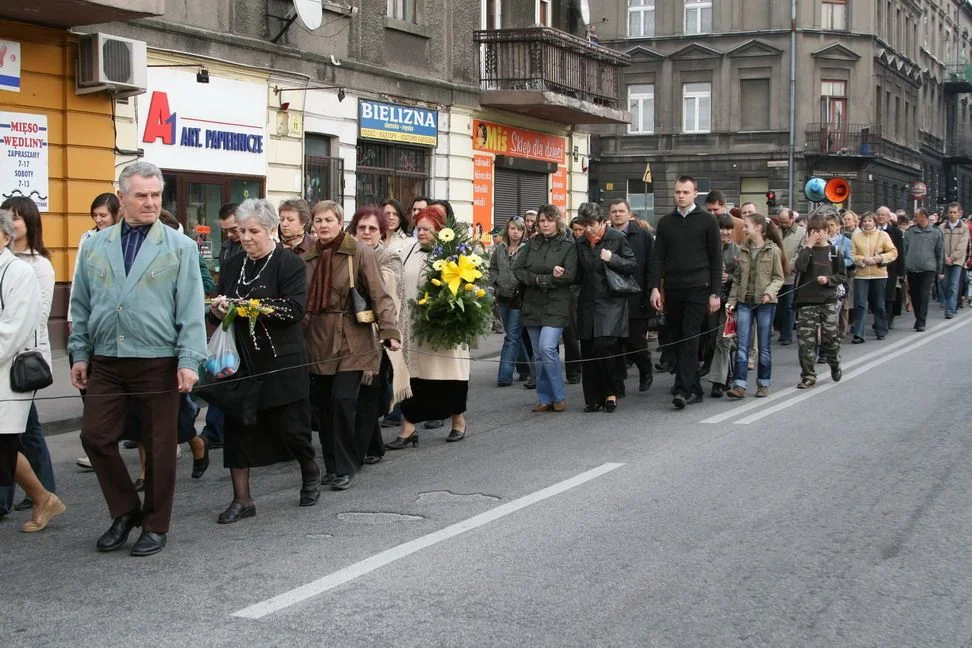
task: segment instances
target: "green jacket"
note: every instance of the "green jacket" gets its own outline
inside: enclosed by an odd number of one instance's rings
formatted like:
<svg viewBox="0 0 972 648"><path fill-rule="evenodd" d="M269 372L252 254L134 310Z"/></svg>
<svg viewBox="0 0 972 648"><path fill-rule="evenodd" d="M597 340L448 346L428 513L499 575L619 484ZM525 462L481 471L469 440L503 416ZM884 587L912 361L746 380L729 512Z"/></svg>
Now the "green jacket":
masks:
<svg viewBox="0 0 972 648"><path fill-rule="evenodd" d="M106 228L87 240L77 260L77 270L71 302L73 325L68 347L75 361L87 362L95 355L119 358L178 358L178 367L196 370L207 354L203 288L200 273L198 248L193 240L157 221L147 234L130 270L126 276L121 241L121 224Z"/></svg>
<svg viewBox="0 0 972 648"><path fill-rule="evenodd" d="M558 234L548 238L538 234L523 245L514 262L513 271L523 288L523 303L521 309L521 324L526 327L544 327L567 328L571 302L570 285L576 281L578 264L577 251L573 242ZM556 278L552 273L555 266L560 266L566 269L562 277Z"/></svg>
<svg viewBox="0 0 972 648"><path fill-rule="evenodd" d="M770 303L777 303L777 296L784 283L784 275L782 265L782 257L780 249L773 241L766 240L756 255L754 268L752 262L751 247L748 241L742 245L737 259L737 263L733 278L733 284L727 305L734 308L738 302L745 300L751 272L756 272L755 291L755 304L759 305L763 294L770 295Z"/></svg>

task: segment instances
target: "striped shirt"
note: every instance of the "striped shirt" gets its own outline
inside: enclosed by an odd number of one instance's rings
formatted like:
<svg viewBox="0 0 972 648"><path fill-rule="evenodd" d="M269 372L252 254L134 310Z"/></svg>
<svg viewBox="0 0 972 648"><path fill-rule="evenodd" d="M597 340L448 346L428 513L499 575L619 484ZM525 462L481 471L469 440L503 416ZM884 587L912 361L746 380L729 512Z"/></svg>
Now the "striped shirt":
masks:
<svg viewBox="0 0 972 648"><path fill-rule="evenodd" d="M127 276L147 235L148 232L152 225L148 225L133 227L126 222L122 221L121 243L123 251L125 271Z"/></svg>

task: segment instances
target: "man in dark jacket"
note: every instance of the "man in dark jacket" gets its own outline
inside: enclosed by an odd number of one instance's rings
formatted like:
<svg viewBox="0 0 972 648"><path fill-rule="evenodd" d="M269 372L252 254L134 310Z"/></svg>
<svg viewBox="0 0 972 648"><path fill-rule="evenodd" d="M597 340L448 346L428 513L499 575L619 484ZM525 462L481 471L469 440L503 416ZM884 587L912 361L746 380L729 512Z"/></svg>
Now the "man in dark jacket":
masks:
<svg viewBox="0 0 972 648"><path fill-rule="evenodd" d="M635 256L637 268L633 276L641 288L642 293L628 297L629 336L623 341L623 348L639 370L639 391L648 391L653 381L651 354L647 349L646 337L648 324L653 312L649 303L648 280L649 262L654 241L652 235L638 223L632 214L627 200L619 198L610 202L609 211L612 227L625 234Z"/></svg>
<svg viewBox="0 0 972 648"><path fill-rule="evenodd" d="M891 222L891 210L885 206L881 206L875 211L877 228L887 232L898 253L897 259L887 266L888 276L886 286L886 310L889 329L893 328L894 317L901 314L901 296L898 289L899 279L904 276L904 250L903 231Z"/></svg>
<svg viewBox="0 0 972 648"><path fill-rule="evenodd" d="M664 309L671 334L677 337L676 353L677 361L673 403L677 409L684 409L687 404L701 403L703 397L698 364L699 334L705 314L717 312L721 305L720 291L723 264L722 247L718 223L710 214L696 205L697 185L693 176L680 176L675 183L676 210L663 217L658 223L653 253L651 257L649 281L651 306L657 310ZM661 291L662 284L664 288L664 302Z"/></svg>

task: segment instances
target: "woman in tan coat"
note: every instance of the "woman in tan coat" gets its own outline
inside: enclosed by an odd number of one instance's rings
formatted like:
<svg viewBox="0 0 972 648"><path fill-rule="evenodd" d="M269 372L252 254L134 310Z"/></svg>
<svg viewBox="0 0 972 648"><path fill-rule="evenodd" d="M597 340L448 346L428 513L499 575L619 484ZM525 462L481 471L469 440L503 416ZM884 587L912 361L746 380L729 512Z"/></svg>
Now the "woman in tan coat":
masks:
<svg viewBox="0 0 972 648"><path fill-rule="evenodd" d="M875 215L871 212L866 212L861 218L859 230L854 233L851 240L853 257L856 269L854 281L854 333L852 343L857 344L866 342L863 336L869 304L874 317L874 330L878 340L884 339L888 332L888 323L885 300L886 285L888 275L887 266L897 258L897 250L887 232L877 229Z"/></svg>
<svg viewBox="0 0 972 648"><path fill-rule="evenodd" d="M390 349L398 350L401 336L397 329L397 315L393 299L385 290L374 249L361 243L343 231L343 209L334 201L321 201L313 209L313 223L318 243L304 256L309 287L305 330L311 362L311 401L318 408L321 441L327 473L321 483L335 490L348 489L360 462L355 436L356 406L364 372L377 372L380 367L379 337ZM378 328L378 338L373 323L358 323L351 294L352 287L370 302Z"/></svg>

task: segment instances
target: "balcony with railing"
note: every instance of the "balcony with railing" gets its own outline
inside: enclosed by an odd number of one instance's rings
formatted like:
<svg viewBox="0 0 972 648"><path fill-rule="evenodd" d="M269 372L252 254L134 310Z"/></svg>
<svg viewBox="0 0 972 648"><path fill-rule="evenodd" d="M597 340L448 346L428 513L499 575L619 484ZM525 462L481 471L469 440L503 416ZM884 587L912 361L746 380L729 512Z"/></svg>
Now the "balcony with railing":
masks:
<svg viewBox="0 0 972 648"><path fill-rule="evenodd" d="M476 31L474 40L481 45L481 92L480 101L482 105L567 124L627 123L631 120L622 100L622 68L630 64L630 58L626 55L559 30L545 27Z"/></svg>
<svg viewBox="0 0 972 648"><path fill-rule="evenodd" d="M840 157L860 160L866 162L873 158L880 158L893 161L911 167L917 167L919 163L919 153L913 148L901 144L885 136L873 124L839 124L811 123L806 128L805 155L827 157Z"/></svg>
<svg viewBox="0 0 972 648"><path fill-rule="evenodd" d="M945 69L944 82L944 88L946 92L957 93L967 93L972 92L972 64L968 63L958 63L960 64L947 65Z"/></svg>
<svg viewBox="0 0 972 648"><path fill-rule="evenodd" d="M128 20L145 17L163 15L165 11L165 0L31 0L27 2L18 2L11 0L1 0L0 5L0 17L30 23L34 23L63 28Z"/></svg>

